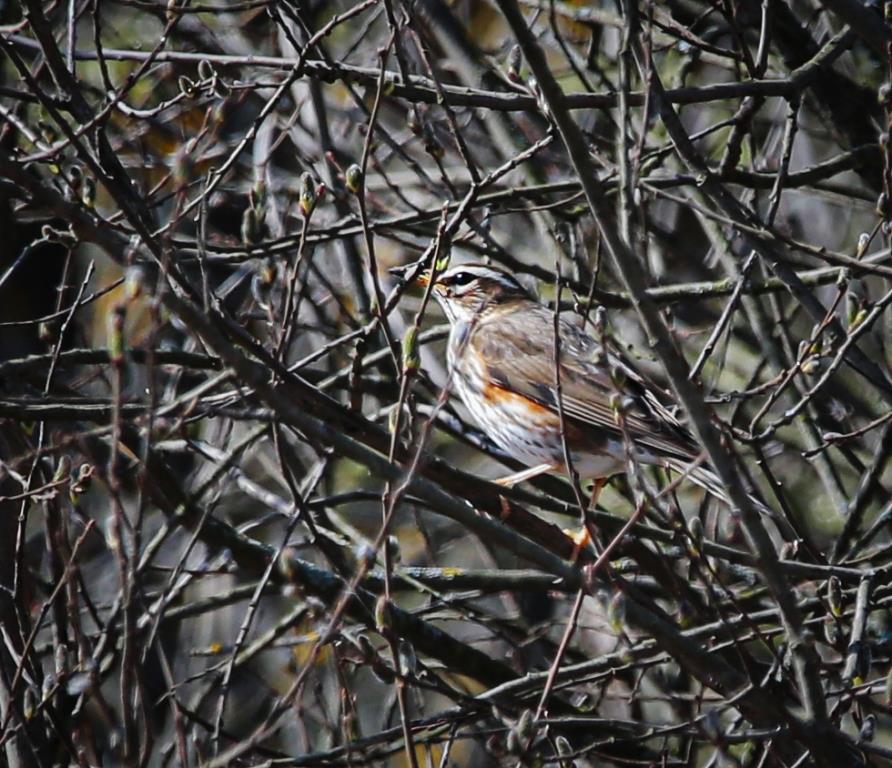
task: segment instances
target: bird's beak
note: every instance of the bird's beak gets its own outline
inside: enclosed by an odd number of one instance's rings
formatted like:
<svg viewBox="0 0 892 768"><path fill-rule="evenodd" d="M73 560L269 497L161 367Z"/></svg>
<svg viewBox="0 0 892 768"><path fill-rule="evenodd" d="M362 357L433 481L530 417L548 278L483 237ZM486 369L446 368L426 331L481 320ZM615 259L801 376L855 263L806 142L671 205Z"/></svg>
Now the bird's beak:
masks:
<svg viewBox="0 0 892 768"><path fill-rule="evenodd" d="M411 272L415 265L409 265L407 266L402 266L389 269L389 273L401 279L405 280L409 273ZM431 271L427 269L420 272L414 281L414 284L425 287L431 282Z"/></svg>

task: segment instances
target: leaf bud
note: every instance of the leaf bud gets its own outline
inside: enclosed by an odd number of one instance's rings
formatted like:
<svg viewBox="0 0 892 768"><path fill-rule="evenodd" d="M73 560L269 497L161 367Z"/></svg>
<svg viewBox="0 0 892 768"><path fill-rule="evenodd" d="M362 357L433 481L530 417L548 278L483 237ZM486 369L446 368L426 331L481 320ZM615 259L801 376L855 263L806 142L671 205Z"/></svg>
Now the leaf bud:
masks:
<svg viewBox="0 0 892 768"><path fill-rule="evenodd" d="M862 684L869 678L873 660L872 657L872 649L868 641L862 641L857 648L857 655L854 675L852 681L856 685Z"/></svg>
<svg viewBox="0 0 892 768"><path fill-rule="evenodd" d="M416 326L410 326L405 335L403 340L402 359L404 372L408 373L417 371L420 366L418 347L418 330Z"/></svg>
<svg viewBox="0 0 892 768"><path fill-rule="evenodd" d="M808 358L801 364L800 368L803 373L807 375L814 375L820 371L822 367L820 356L815 355Z"/></svg>
<svg viewBox="0 0 892 768"><path fill-rule="evenodd" d="M838 618L842 616L843 612L843 604L842 589L840 580L837 576L833 575L827 580L826 597L832 616Z"/></svg>
<svg viewBox="0 0 892 768"><path fill-rule="evenodd" d="M96 184L94 179L89 176L85 176L82 183L81 192L81 202L88 208L93 208L95 204L96 192Z"/></svg>
<svg viewBox="0 0 892 768"><path fill-rule="evenodd" d="M109 319L108 346L108 351L110 362L114 365L119 365L123 362L125 345L124 336L124 324L126 317L126 306L122 303L114 307Z"/></svg>
<svg viewBox="0 0 892 768"><path fill-rule="evenodd" d="M390 603L385 595L381 595L377 600L375 606L375 623L377 631L381 634L386 634L389 630L391 626L391 618Z"/></svg>
<svg viewBox="0 0 892 768"><path fill-rule="evenodd" d="M72 466L70 456L64 454L59 457L53 477L53 482L58 482L70 476Z"/></svg>
<svg viewBox="0 0 892 768"><path fill-rule="evenodd" d="M850 330L854 329L862 323L867 318L868 312L866 308L863 308L856 313L850 324Z"/></svg>
<svg viewBox="0 0 892 768"><path fill-rule="evenodd" d="M38 337L40 341L48 345L54 344L58 339L56 324L50 321L41 321L38 326Z"/></svg>
<svg viewBox="0 0 892 768"><path fill-rule="evenodd" d="M620 390L624 389L627 380L627 376L625 371L617 365L610 368L611 379L615 387Z"/></svg>
<svg viewBox="0 0 892 768"><path fill-rule="evenodd" d="M407 128L416 136L420 135L422 130L418 114L415 107L413 106L409 108L407 115Z"/></svg>
<svg viewBox="0 0 892 768"><path fill-rule="evenodd" d="M404 639L400 639L398 646L398 658L400 675L404 677L413 676L418 673L418 659L413 645L408 641Z"/></svg>
<svg viewBox="0 0 892 768"><path fill-rule="evenodd" d="M249 206L243 211L241 226L241 235L243 244L249 248L259 242L260 238L260 228L256 210L253 206Z"/></svg>
<svg viewBox="0 0 892 768"><path fill-rule="evenodd" d="M439 275L448 269L451 258L451 249L444 247L441 248L442 252L438 257L435 263L434 268L435 273Z"/></svg>
<svg viewBox="0 0 892 768"><path fill-rule="evenodd" d="M858 259L862 258L870 244L870 235L866 232L862 232L859 237L855 255Z"/></svg>
<svg viewBox="0 0 892 768"><path fill-rule="evenodd" d="M362 171L359 165L354 163L349 166L345 173L345 184L347 189L353 194L358 194L362 188L363 180L363 176Z"/></svg>
<svg viewBox="0 0 892 768"><path fill-rule="evenodd" d="M41 137L46 144L52 145L58 137L58 133L55 126L43 120L38 120L37 124L40 131Z"/></svg>
<svg viewBox="0 0 892 768"><path fill-rule="evenodd" d="M528 709L523 711L516 725L516 730L519 736L526 741L532 738L535 732L535 726L533 712Z"/></svg>
<svg viewBox="0 0 892 768"><path fill-rule="evenodd" d="M264 178L258 176L249 194L251 205L260 213L265 211L268 197L268 190L266 182Z"/></svg>
<svg viewBox="0 0 892 768"><path fill-rule="evenodd" d="M125 273L124 292L127 300L132 301L136 299L142 295L143 287L145 276L141 267L137 266L130 266Z"/></svg>
<svg viewBox="0 0 892 768"><path fill-rule="evenodd" d="M401 563L402 558L399 540L395 535L388 535L385 545L391 564L395 566Z"/></svg>
<svg viewBox="0 0 892 768"><path fill-rule="evenodd" d="M693 517L688 524L689 542L689 551L692 556L699 557L704 535L703 524L699 517Z"/></svg>
<svg viewBox="0 0 892 768"><path fill-rule="evenodd" d="M84 177L84 172L80 165L75 164L70 167L68 174L67 181L70 189L74 197L76 198L81 189Z"/></svg>
<svg viewBox="0 0 892 768"><path fill-rule="evenodd" d="M827 644L834 647L838 644L842 636L839 624L832 616L826 616L823 625L824 637Z"/></svg>
<svg viewBox="0 0 892 768"><path fill-rule="evenodd" d="M507 60L507 76L512 82L521 83L520 70L522 62L522 54L520 46L516 44L510 49Z"/></svg>
<svg viewBox="0 0 892 768"><path fill-rule="evenodd" d="M607 606L606 617L611 630L618 634L622 632L624 626L626 606L625 596L622 592L617 591L610 600Z"/></svg>
<svg viewBox="0 0 892 768"><path fill-rule="evenodd" d="M315 183L311 174L306 172L301 175L300 185L299 208L304 218L309 218L313 211L316 205L317 199Z"/></svg>

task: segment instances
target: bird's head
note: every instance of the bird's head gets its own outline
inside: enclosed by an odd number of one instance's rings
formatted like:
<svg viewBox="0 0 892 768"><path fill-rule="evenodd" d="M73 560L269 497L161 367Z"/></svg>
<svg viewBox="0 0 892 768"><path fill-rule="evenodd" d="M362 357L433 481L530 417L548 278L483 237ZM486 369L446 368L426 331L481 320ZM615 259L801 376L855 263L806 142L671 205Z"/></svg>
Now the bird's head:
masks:
<svg viewBox="0 0 892 768"><path fill-rule="evenodd" d="M529 300L529 294L514 277L505 271L484 264L462 264L451 268L436 277L432 290L433 294L439 302L450 321L466 320L479 313L497 306L521 300ZM427 271L419 275L418 282L426 286L431 281L431 273Z"/></svg>

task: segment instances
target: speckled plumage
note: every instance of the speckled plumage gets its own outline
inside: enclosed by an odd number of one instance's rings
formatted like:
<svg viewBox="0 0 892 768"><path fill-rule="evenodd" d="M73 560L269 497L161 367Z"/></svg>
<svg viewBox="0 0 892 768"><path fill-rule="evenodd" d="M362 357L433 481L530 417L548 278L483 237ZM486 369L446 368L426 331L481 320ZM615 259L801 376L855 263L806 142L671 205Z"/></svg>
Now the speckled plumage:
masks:
<svg viewBox="0 0 892 768"><path fill-rule="evenodd" d="M565 472L564 439L575 471L581 478L601 481L628 470L629 450L638 462L663 466L679 471L723 502L729 503L720 480L705 462L697 443L668 406L669 395L646 380L608 341L603 345L584 330L577 315L562 314L558 319L560 403L557 397L554 312L531 298L514 277L504 271L480 263L453 267L436 278L432 291L452 325L446 353L453 386L478 424L506 453L532 469L517 476L522 480L543 471ZM753 497L755 506L795 536L786 521ZM622 405L622 428L618 423L616 403ZM425 273L420 282L428 282L431 276ZM562 416L565 436L561 439Z"/></svg>
<svg viewBox="0 0 892 768"><path fill-rule="evenodd" d="M508 455L529 466L548 465L557 472L566 468L560 430L560 417L555 382L554 313L531 298L509 273L485 265L460 265L438 277L433 292L452 324L447 350L448 362L454 388L478 424ZM559 318L561 399L566 440L574 470L583 478L600 480L627 470L627 455L613 402L618 395L616 381L621 381L625 428L638 461L672 467L684 471L698 460L699 450L694 440L657 395L659 391L613 348L606 349L580 327L580 318L564 314ZM698 466L690 477L719 498L725 498L719 483L709 468Z"/></svg>

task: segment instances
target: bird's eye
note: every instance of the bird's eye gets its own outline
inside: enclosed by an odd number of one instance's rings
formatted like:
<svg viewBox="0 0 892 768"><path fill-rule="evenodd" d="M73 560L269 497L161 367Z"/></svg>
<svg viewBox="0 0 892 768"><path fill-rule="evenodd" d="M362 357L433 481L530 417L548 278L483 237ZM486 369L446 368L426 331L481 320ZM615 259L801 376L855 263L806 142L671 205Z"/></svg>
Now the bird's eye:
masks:
<svg viewBox="0 0 892 768"><path fill-rule="evenodd" d="M457 273L452 277L450 282L454 285L461 286L469 284L474 278L472 273L462 271Z"/></svg>

